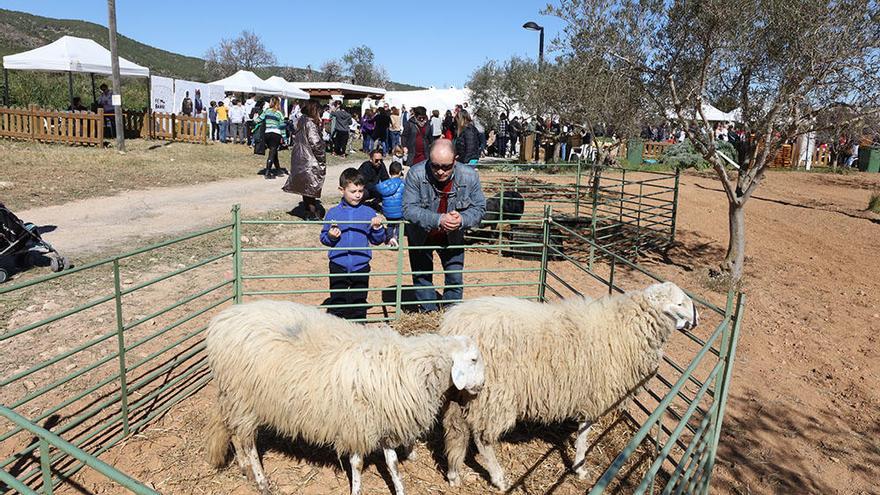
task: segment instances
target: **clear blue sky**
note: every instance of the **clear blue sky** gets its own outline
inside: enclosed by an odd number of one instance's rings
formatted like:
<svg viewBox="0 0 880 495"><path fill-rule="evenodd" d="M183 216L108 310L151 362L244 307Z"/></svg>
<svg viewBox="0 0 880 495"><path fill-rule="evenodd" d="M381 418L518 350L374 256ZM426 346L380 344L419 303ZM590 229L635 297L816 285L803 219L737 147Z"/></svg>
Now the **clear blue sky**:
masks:
<svg viewBox="0 0 880 495"><path fill-rule="evenodd" d="M562 26L559 20L538 14L547 1L507 0L441 0L437 2L388 0L377 2L364 1L298 0L277 1L278 8L272 13L263 8L270 2L217 0L198 2L194 8L190 2L162 0L117 0L117 25L121 34L158 48L193 56L200 56L223 37L232 37L243 30L252 30L260 34L281 64L303 67L309 64L316 68L329 58L341 57L350 47L365 44L374 50L377 63L384 66L395 81L426 86L463 86L473 70L489 59L505 59L514 54L536 58L538 49L538 33L520 28L525 21L534 20L545 27L545 56L552 39ZM107 9L105 0L0 0L0 7L48 17L86 20L107 26Z"/></svg>

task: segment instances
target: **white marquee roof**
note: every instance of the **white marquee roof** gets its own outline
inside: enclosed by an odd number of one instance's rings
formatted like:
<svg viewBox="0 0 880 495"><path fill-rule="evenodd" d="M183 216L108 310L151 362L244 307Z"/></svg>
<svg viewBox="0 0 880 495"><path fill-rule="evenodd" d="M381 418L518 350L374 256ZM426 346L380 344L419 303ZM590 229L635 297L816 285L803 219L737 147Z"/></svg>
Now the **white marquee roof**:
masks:
<svg viewBox="0 0 880 495"><path fill-rule="evenodd" d="M311 95L279 76L271 76L264 81L268 86L276 88L282 92L283 96L289 98L293 98L305 100L309 99Z"/></svg>
<svg viewBox="0 0 880 495"><path fill-rule="evenodd" d="M93 40L68 36L64 36L59 39L47 45L28 51L3 57L3 67L7 69L62 72L73 72L103 74L112 74L111 52ZM124 76L143 77L149 77L150 73L149 69L136 64L119 56L120 75Z"/></svg>

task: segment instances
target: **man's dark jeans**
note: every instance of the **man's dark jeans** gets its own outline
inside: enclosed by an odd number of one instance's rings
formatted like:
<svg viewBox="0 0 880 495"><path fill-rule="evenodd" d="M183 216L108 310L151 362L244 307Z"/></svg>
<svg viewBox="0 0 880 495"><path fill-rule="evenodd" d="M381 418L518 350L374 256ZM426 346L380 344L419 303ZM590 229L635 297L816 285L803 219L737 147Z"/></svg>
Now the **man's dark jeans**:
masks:
<svg viewBox="0 0 880 495"><path fill-rule="evenodd" d="M368 309L365 305L367 301L370 269L369 265L355 272L349 272L345 267L333 262L329 262L329 270L331 274L336 275L329 278L329 282L331 293L328 303L327 312L344 319L365 319ZM332 307L336 305L355 305L353 304L364 305L360 307L346 307L342 308ZM348 290L349 288L354 290L343 292L331 292L335 290Z"/></svg>
<svg viewBox="0 0 880 495"><path fill-rule="evenodd" d="M416 272L433 272L433 254L435 250L438 254L445 274L444 288L442 298L444 302L457 302L462 299L463 291L463 274L464 248L426 249L414 249L410 246L409 255L411 271ZM422 312L436 311L439 307L436 301L436 292L433 286L433 275L429 273L413 273L413 286L427 288L415 290L416 300L425 302L419 304Z"/></svg>
<svg viewBox="0 0 880 495"><path fill-rule="evenodd" d="M349 137L349 132L345 132L335 131L333 136L334 146L334 150L336 154L343 155L347 154L347 149Z"/></svg>

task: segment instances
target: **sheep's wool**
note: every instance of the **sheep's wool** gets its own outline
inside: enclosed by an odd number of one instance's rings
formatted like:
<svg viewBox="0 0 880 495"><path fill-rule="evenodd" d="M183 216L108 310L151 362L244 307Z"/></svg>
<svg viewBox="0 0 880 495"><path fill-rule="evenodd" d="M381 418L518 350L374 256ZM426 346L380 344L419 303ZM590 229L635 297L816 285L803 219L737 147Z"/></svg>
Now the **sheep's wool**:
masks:
<svg viewBox="0 0 880 495"><path fill-rule="evenodd" d="M369 328L328 315L312 307L294 303L266 300L230 307L212 320L206 338L208 359L219 391L219 414L220 432L213 432L211 456L215 464L221 461L231 433L251 439L258 426L267 425L292 438L300 437L311 444L332 446L338 453L367 455L381 447L408 446L433 425L445 392L451 385L451 347L459 344L453 339L432 334L404 337L388 328Z"/></svg>
<svg viewBox="0 0 880 495"><path fill-rule="evenodd" d="M463 303L447 311L441 323L440 333L471 336L477 343L486 363L486 377L483 391L461 408L450 408L444 421L444 428L461 428L460 421L464 420L472 432L484 441L493 442L514 426L517 420L531 420L547 423L573 418L593 421L618 404L656 372L661 355L661 347L674 327L674 322L640 292L602 298L596 301L580 298L544 304L503 297L482 298ZM464 418L449 417L464 413Z"/></svg>

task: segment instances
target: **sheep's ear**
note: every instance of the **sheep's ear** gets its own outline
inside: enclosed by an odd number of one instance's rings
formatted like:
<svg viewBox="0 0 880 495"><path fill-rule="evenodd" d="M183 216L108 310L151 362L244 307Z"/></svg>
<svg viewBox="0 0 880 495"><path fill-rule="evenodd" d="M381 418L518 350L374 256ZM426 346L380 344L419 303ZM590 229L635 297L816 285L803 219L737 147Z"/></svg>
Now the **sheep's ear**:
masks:
<svg viewBox="0 0 880 495"><path fill-rule="evenodd" d="M451 375L452 373L452 381L457 390L462 390L466 388L468 383L467 373L459 363L455 362L453 364Z"/></svg>

